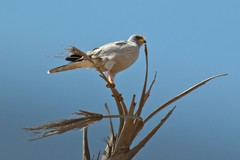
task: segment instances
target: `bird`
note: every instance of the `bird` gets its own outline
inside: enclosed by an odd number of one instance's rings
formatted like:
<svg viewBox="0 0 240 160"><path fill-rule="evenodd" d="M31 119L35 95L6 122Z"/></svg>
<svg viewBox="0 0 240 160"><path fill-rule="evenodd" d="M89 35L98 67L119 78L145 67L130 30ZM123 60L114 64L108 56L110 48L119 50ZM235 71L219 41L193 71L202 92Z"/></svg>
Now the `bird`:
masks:
<svg viewBox="0 0 240 160"><path fill-rule="evenodd" d="M146 43L146 41L144 37L140 35L136 34L130 36L128 40L122 41L111 42L87 52L86 53L96 65L98 65L103 72L107 72L107 77L110 84L114 84L114 79L116 74L128 68L133 64L134 64L137 59L139 55L140 49L141 46ZM65 60L70 62L71 63L65 65L54 68L49 70L48 74L70 70L81 68L95 68L95 65L88 60L87 60L82 56L72 53L73 54L65 58Z"/></svg>

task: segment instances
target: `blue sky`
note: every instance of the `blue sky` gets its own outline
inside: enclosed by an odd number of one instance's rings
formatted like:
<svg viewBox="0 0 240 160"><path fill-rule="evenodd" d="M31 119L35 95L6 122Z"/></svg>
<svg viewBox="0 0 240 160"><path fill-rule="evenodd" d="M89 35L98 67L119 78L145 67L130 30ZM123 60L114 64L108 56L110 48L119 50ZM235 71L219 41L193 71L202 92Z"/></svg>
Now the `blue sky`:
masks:
<svg viewBox="0 0 240 160"><path fill-rule="evenodd" d="M135 159L162 159L173 160L177 159L196 160L210 160L214 159L223 160L229 159L236 160L240 159L240 128L239 124L240 102L240 74L239 70L240 48L240 2L236 0L206 0L198 1L184 0L154 1L150 0L142 2L134 0L111 1L53 0L32 1L28 0L6 0L0 2L0 58L1 64L0 75L0 124L1 128L0 137L0 158L5 160L16 159L38 160L43 159L76 160L81 159L81 130L32 142L25 140L32 135L22 131L22 128L36 125L51 121L74 117L71 113L75 112L80 109L102 113L106 113L103 103L108 102L112 113L117 112L110 93L105 87L105 82L99 78L98 73L93 70L78 70L55 74L47 76L47 70L66 63L62 58L55 58L63 55L65 49L71 45L74 45L82 50L86 51L112 41L128 39L131 34L139 33L145 36L148 42L150 79L158 71L157 81L142 116L145 117L158 106L179 93L198 82L213 75L224 73L229 73L228 77L222 77L211 82L175 103L177 108L167 122L143 149ZM116 80L117 86L129 105L130 97L135 93L139 99L144 75L144 54L142 49L137 62L129 69L117 75ZM108 134L108 122L104 121L89 128L91 150L93 154L104 148L104 139ZM152 120L136 139L141 139L164 115L166 111Z"/></svg>

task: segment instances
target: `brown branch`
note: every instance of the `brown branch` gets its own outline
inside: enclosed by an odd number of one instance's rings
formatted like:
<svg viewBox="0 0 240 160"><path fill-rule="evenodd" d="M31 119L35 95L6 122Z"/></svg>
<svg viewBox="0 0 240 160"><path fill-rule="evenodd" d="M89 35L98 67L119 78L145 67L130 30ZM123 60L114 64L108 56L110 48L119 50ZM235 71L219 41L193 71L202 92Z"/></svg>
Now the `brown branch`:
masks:
<svg viewBox="0 0 240 160"><path fill-rule="evenodd" d="M136 104L135 100L136 96L137 95L133 95L131 103L129 110L129 115L133 115L134 113L134 111Z"/></svg>
<svg viewBox="0 0 240 160"><path fill-rule="evenodd" d="M35 131L34 133L39 137L37 138L30 139L33 140L40 139L46 137L58 134L61 134L69 131L72 130L86 127L96 122L101 120L102 118L103 117L95 116L93 117L87 117L74 119L66 120L59 121L46 124L42 125L38 127L24 128L24 130L29 131ZM49 130L51 131L41 132L36 132L40 130Z"/></svg>
<svg viewBox="0 0 240 160"><path fill-rule="evenodd" d="M35 127L28 128L24 128L24 130L29 131L36 131L34 132L37 137L38 138L29 139L32 140L40 139L42 138L58 134L61 134L75 129L79 129L90 126L91 125L103 119L104 118L112 118L129 119L137 119L142 121L142 119L133 115L103 115L101 114L84 111L81 111L74 114L86 116L85 117L72 119L68 119L54 122L49 123Z"/></svg>
<svg viewBox="0 0 240 160"><path fill-rule="evenodd" d="M105 104L105 108L107 111L109 117L110 127L110 137L111 135L114 136L114 134L115 136L114 131L112 120L110 113L109 107L108 106L106 102Z"/></svg>
<svg viewBox="0 0 240 160"><path fill-rule="evenodd" d="M144 47L145 47L144 49L145 53L146 67L145 74L145 78L143 87L141 96L138 109L136 113L136 116L140 116L141 114L142 109L144 105L144 100L146 89L148 78L148 53L147 46L145 43Z"/></svg>
<svg viewBox="0 0 240 160"><path fill-rule="evenodd" d="M147 46L145 43L145 57L146 65L145 76L145 80L143 86L142 93L139 104L137 111L135 115L138 116L140 116L143 108L145 104L145 103L148 98L150 94L151 89L156 79L156 72L154 78L154 79L151 84L150 87L146 93L146 89L148 78L148 53ZM144 124L142 121L135 120L134 123L131 134L129 136L131 139L132 142L136 136L142 128Z"/></svg>
<svg viewBox="0 0 240 160"><path fill-rule="evenodd" d="M130 155L128 155L130 159L134 157L144 146L152 137L159 129L165 122L170 116L176 107L175 107L169 111L165 117L161 120L157 126L155 126L153 130L143 139L134 147L132 148L128 154Z"/></svg>
<svg viewBox="0 0 240 160"><path fill-rule="evenodd" d="M83 160L90 160L90 153L88 143L87 131L87 127L86 127L84 128L83 129L83 142L82 151L83 155L82 153L83 157Z"/></svg>
<svg viewBox="0 0 240 160"><path fill-rule="evenodd" d="M202 81L203 82L201 82L186 90L175 97L168 101L164 104L158 108L147 117L144 121L144 123L145 123L160 111L174 102L186 95L198 88L203 85L209 81L218 77L225 76L228 74L220 74L215 76L214 76Z"/></svg>
<svg viewBox="0 0 240 160"><path fill-rule="evenodd" d="M112 120L110 113L109 107L108 106L106 102L105 104L105 108L107 111L109 117L110 127L110 135L106 141L107 145L106 146L103 154L101 160L106 160L110 157L112 153L115 148L116 137L115 137L113 125Z"/></svg>
<svg viewBox="0 0 240 160"><path fill-rule="evenodd" d="M148 90L145 95L145 99L144 99L145 101L144 104L150 95L151 90L156 80L157 74L157 72L155 72L154 78Z"/></svg>

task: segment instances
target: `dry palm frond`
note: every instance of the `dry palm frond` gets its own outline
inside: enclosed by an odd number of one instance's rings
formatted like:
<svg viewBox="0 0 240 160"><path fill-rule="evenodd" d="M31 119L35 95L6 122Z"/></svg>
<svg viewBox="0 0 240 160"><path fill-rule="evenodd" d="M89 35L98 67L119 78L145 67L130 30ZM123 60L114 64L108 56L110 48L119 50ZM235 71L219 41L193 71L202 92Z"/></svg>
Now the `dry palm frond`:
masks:
<svg viewBox="0 0 240 160"><path fill-rule="evenodd" d="M88 112L84 111L81 111L77 113L86 117L72 119L68 119L54 122L48 123L40 126L28 128L24 128L24 130L29 131L35 131L34 133L39 137L35 139L38 139L54 135L59 134L61 134L71 130L85 128L83 127L87 127L92 124L99 121L103 118L103 115L95 113ZM42 130L44 132L36 132Z"/></svg>
<svg viewBox="0 0 240 160"><path fill-rule="evenodd" d="M225 76L228 74L218 74L220 75L213 76L207 79L202 81L186 90L175 97L168 101L162 105L148 116L144 121L145 124L148 120L149 120L155 115L163 109L165 108L174 102L178 100L186 95L200 87L205 84L209 81L216 78L223 76Z"/></svg>
<svg viewBox="0 0 240 160"><path fill-rule="evenodd" d="M82 146L83 160L90 160L90 153L88 143L87 129L89 128L86 127L84 128L83 129L83 139Z"/></svg>
<svg viewBox="0 0 240 160"><path fill-rule="evenodd" d="M130 119L134 119L143 120L140 118L135 116L125 115L127 116L121 115L104 115L96 113L80 110L81 111L74 113L77 115L85 116L85 117L70 119L61 120L61 121L52 122L42 125L36 127L24 128L24 130L29 131L34 131L34 132L38 137L39 138L30 139L32 140L39 139L50 136L60 134L76 129L81 129L89 126L97 122L102 120L104 118L117 118Z"/></svg>
<svg viewBox="0 0 240 160"><path fill-rule="evenodd" d="M145 137L134 147L129 151L128 156L130 159L134 157L144 146L152 137L160 128L166 121L170 116L175 109L177 107L174 107L174 108L170 110L167 114L154 128L149 134Z"/></svg>
<svg viewBox="0 0 240 160"><path fill-rule="evenodd" d="M132 147L132 143L135 139L139 132L143 129L144 125L158 113L167 107L174 102L185 96L191 92L202 86L211 80L228 74L222 74L211 77L191 87L170 100L160 106L148 116L143 120L141 114L146 102L150 95L151 90L156 80L157 71L149 88L147 90L148 74L148 53L147 46L145 43L145 54L146 66L145 79L143 85L141 96L137 107L134 94L129 107L127 107L122 96L118 91L115 86L110 83L105 75L97 65L92 61L90 57L80 50L75 47L71 47L68 51L70 52L84 57L84 59L88 60L93 63L96 69L100 75L106 82L110 88L116 104L118 111L118 115L111 115L108 105L105 102L105 107L107 111L107 115L100 114L81 110L75 113L77 115L84 116L82 117L73 119L69 119L45 124L37 127L25 128L25 130L30 131L34 131L38 137L37 139L58 134L61 134L71 130L78 129L83 129L83 160L91 160L88 144L87 131L87 127L105 118L109 118L110 128L110 133L106 141L106 147L102 155L101 160L131 160L143 147L160 128L166 121L170 116L176 107L170 110L148 134L136 145ZM119 122L118 131L116 135L115 134L113 125L112 118L120 118ZM100 157L100 153L99 151L97 158L98 160Z"/></svg>

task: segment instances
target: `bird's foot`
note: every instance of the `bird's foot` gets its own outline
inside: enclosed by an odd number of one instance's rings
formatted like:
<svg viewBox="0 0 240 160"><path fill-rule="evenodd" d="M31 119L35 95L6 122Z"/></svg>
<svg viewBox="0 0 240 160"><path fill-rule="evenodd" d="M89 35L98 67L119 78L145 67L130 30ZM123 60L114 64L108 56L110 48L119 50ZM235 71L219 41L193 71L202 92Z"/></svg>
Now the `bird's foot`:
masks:
<svg viewBox="0 0 240 160"><path fill-rule="evenodd" d="M115 88L115 84L113 83L107 83L106 86L108 88Z"/></svg>

